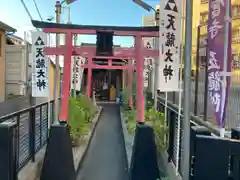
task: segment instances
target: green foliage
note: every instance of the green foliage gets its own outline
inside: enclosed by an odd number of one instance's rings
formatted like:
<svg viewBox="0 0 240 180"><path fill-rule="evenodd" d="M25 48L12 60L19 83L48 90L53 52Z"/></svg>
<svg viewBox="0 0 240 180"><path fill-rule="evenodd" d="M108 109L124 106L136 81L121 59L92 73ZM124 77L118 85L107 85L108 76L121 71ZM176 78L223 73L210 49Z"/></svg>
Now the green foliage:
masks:
<svg viewBox="0 0 240 180"><path fill-rule="evenodd" d="M153 128L155 135L155 140L157 148L158 154L158 155L164 150L166 150L165 138L168 132L168 128L166 127L164 113L160 112L158 112L152 105L151 108L145 110L145 123L151 125ZM133 135L134 135L136 126L137 115L137 111L134 109L132 110L125 110L124 113L124 118L127 125L128 132ZM163 177L165 178L160 178L166 180L170 180L169 177Z"/></svg>
<svg viewBox="0 0 240 180"><path fill-rule="evenodd" d="M79 103L79 106L84 110L85 114L85 121L86 119L89 123L91 121L97 110L97 108L93 103L92 101L88 96L80 94L76 99Z"/></svg>
<svg viewBox="0 0 240 180"><path fill-rule="evenodd" d="M125 111L124 116L125 121L127 125L127 129L130 134L134 134L135 132L136 123L137 117L137 112L134 108L133 110L129 110Z"/></svg>
<svg viewBox="0 0 240 180"><path fill-rule="evenodd" d="M125 88L125 90L124 88L122 92L123 102L123 107L124 109L128 109L129 107L128 108L129 97L129 93L127 88Z"/></svg>
<svg viewBox="0 0 240 180"><path fill-rule="evenodd" d="M145 110L145 119L146 123L152 126L155 133L155 139L158 151L162 151L166 149L165 138L168 131L168 128L167 128L165 123L164 114L160 112L159 112L153 107L152 106L149 110ZM128 130L130 134L134 134L136 125L137 116L137 112L134 108L134 110L128 110L124 111L125 121L127 125Z"/></svg>
<svg viewBox="0 0 240 180"><path fill-rule="evenodd" d="M83 95L81 95L76 98L76 99L72 97L69 97L69 117L68 115L69 120L70 134L74 145L78 145L79 143L83 138L86 133L88 133L88 125L92 118L96 112L96 107L88 97Z"/></svg>
<svg viewBox="0 0 240 180"><path fill-rule="evenodd" d="M147 111L146 111L145 115L145 119L147 123L151 124L155 133L155 139L158 151L162 151L166 149L165 138L168 131L168 129L166 125L165 120L164 113L160 112L158 112L153 106L152 108Z"/></svg>

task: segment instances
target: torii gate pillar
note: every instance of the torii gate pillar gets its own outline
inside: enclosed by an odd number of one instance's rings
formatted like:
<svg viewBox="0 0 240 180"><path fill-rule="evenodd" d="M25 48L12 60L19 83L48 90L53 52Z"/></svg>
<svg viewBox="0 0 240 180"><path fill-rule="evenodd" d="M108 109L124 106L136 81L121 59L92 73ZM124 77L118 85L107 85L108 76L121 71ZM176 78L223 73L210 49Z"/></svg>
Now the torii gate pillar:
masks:
<svg viewBox="0 0 240 180"><path fill-rule="evenodd" d="M137 116L138 123L144 123L144 96L143 79L143 58L144 60L143 53L143 48L142 37L140 36L135 36L135 41L136 59L136 63L137 69L136 67L137 79L136 85L137 87L136 96L137 106L138 114L138 118Z"/></svg>

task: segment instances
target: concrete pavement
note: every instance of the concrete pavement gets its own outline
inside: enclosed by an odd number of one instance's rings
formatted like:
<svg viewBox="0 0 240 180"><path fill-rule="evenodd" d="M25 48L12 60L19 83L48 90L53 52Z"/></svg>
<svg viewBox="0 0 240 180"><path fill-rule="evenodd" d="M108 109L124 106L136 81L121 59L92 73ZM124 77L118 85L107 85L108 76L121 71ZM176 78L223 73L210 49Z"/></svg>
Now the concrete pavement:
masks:
<svg viewBox="0 0 240 180"><path fill-rule="evenodd" d="M121 128L119 113L119 108L117 108L117 105L111 104L104 104L102 113L94 134L88 151L84 160L83 164L78 173L77 180L127 180L128 178L126 153L124 149L124 143L123 136Z"/></svg>

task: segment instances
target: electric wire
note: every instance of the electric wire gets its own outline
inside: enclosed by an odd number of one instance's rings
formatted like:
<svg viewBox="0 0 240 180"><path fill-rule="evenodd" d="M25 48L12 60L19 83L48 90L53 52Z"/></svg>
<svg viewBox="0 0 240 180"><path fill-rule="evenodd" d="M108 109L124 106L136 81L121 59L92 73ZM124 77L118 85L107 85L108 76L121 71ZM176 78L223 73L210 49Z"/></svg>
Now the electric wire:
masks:
<svg viewBox="0 0 240 180"><path fill-rule="evenodd" d="M31 21L33 20L33 19L24 1L22 0L20 0L23 6Z"/></svg>
<svg viewBox="0 0 240 180"><path fill-rule="evenodd" d="M43 20L43 19L40 12L36 2L36 0L33 0L35 7L39 16L41 20L42 22Z"/></svg>

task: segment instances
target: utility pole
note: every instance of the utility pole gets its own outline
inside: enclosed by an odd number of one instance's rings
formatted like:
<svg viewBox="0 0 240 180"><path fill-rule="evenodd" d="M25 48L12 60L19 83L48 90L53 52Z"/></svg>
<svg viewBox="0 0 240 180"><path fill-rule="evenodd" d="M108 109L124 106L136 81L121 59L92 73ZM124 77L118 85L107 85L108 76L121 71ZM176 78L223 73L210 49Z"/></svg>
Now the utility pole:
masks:
<svg viewBox="0 0 240 180"><path fill-rule="evenodd" d="M56 66L55 69L54 80L55 78L54 87L54 97L55 101L54 106L54 122L58 122L59 110L59 75L60 71L59 60L59 56L56 55L55 62L56 60L55 65ZM61 5L60 1L56 1L56 6L55 4L56 12L56 23L60 23L61 6ZM60 34L56 33L56 47L58 47L60 43L59 35Z"/></svg>
<svg viewBox="0 0 240 180"><path fill-rule="evenodd" d="M184 72L184 108L183 129L183 149L184 149L183 153L182 176L184 180L189 180L189 172L190 164L189 157L190 139L190 104L191 104L189 95L191 94L191 66L192 46L192 17L193 11L192 13L193 7L193 2L192 0L188 0L187 2L186 0L186 19L185 24L186 22L185 29L185 51Z"/></svg>

